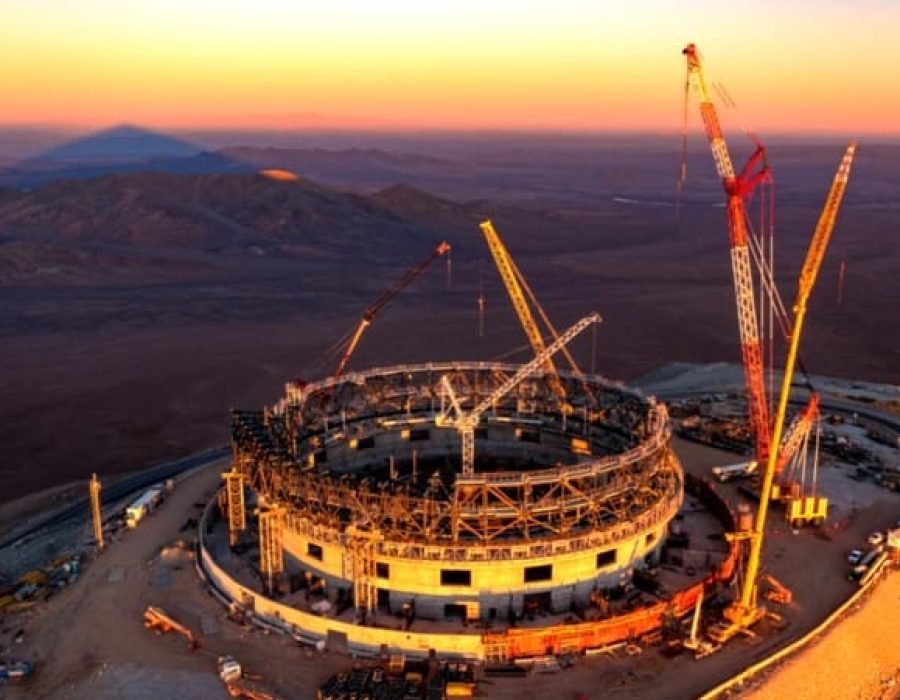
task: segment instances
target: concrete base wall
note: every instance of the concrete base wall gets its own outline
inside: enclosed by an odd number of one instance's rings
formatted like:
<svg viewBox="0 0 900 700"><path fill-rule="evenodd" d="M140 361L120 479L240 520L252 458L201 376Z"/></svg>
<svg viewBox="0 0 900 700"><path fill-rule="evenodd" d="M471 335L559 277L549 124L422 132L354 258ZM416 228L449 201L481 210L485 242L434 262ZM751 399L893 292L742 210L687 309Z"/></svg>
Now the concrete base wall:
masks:
<svg viewBox="0 0 900 700"><path fill-rule="evenodd" d="M375 587L388 592L391 611L398 611L404 603L414 602L417 616L429 619L444 619L446 605L468 605L470 619L488 619L492 607L498 616L507 616L511 597L516 615L523 614L525 595L551 593L551 613L568 613L572 604L586 605L593 590L612 587L630 580L632 570L656 560L667 526L664 522L612 545L554 554L554 543L547 542L545 555L507 560L464 561L416 559L378 555L375 561L387 570L387 577L376 578ZM284 534L284 549L289 569L293 571L310 571L333 587L353 589L353 563L350 551L338 544L312 538L302 533L286 528ZM542 581L525 583L526 570L534 567L550 567L551 577ZM449 585L441 578L450 572L469 576L469 585ZM603 563L598 567L598 556Z"/></svg>

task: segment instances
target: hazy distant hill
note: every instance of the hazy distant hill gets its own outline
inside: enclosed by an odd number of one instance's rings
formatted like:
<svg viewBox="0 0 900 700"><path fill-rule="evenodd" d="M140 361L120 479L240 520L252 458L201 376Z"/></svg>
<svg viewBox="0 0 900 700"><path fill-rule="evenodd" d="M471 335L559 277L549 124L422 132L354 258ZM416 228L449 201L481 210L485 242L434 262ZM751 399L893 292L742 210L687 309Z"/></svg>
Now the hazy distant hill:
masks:
<svg viewBox="0 0 900 700"><path fill-rule="evenodd" d="M357 250L373 263L393 261L398 250L455 234L476 237L478 216L459 205L401 185L369 197L335 190L305 179L278 181L259 174L214 174L130 173L54 182L32 191L0 189L0 283L18 282L36 276L71 281L82 271L123 268L137 274L145 259L149 270L161 269L159 254L180 259L190 255L221 256L251 255L254 259L290 257L339 259ZM184 265L176 260L175 270L181 275Z"/></svg>
<svg viewBox="0 0 900 700"><path fill-rule="evenodd" d="M152 158L186 157L195 155L204 149L179 139L132 125L122 125L99 131L49 150L29 161L35 165L41 162L49 164L68 163L86 164L97 163L121 163Z"/></svg>
<svg viewBox="0 0 900 700"><path fill-rule="evenodd" d="M56 180L94 177L106 174L145 171L192 173L250 171L251 166L235 162L224 155L205 152L202 147L174 137L135 126L123 125L100 131L47 150L33 157L12 164L0 171L0 185L19 188L34 188Z"/></svg>

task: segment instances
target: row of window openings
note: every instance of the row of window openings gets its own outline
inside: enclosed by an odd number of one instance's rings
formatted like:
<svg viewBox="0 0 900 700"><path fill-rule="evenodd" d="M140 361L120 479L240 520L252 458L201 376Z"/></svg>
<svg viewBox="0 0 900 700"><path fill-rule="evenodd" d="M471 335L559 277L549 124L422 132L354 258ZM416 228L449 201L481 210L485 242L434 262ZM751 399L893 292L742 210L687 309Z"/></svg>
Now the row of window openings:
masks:
<svg viewBox="0 0 900 700"><path fill-rule="evenodd" d="M460 569L442 569L441 574L441 585L450 586L471 586L471 571ZM552 564L529 567L524 568L524 583L531 583L552 580ZM596 567L600 569L615 564L616 560L616 549L599 552L596 556ZM308 542L307 547L307 555L320 561L323 559L323 551L321 546ZM382 562L376 562L376 578L390 579L390 569L389 564ZM651 544L655 536L651 533L647 535L647 543Z"/></svg>
<svg viewBox="0 0 900 700"><path fill-rule="evenodd" d="M441 569L441 586L471 586L471 571L463 569ZM524 568L523 579L524 583L533 583L553 580L553 568L552 564L528 567ZM597 568L602 568L614 564L616 560L616 550L608 550L597 554L596 563ZM376 577L383 579L390 579L390 568L388 563L376 562Z"/></svg>

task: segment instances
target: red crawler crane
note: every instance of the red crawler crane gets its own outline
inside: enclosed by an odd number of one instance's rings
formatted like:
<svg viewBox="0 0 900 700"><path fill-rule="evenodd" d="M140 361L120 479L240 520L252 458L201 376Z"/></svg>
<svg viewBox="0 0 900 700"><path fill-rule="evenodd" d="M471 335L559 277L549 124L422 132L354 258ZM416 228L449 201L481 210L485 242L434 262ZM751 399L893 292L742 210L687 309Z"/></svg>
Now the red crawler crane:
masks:
<svg viewBox="0 0 900 700"><path fill-rule="evenodd" d="M693 82L700 99L700 112L715 164L726 194L733 279L749 410L750 428L755 437L756 457L760 465L766 463L770 449L770 421L765 386L762 353L759 335L750 253L748 243L749 231L745 200L760 183L770 177L763 146L757 142L757 148L740 174L735 173L718 117L707 88L696 46L690 43L683 51L687 61L688 82Z"/></svg>
<svg viewBox="0 0 900 700"><path fill-rule="evenodd" d="M408 286L437 258L451 252L451 245L446 241L442 241L431 253L428 257L406 272L404 276L396 285L385 292L371 305L365 310L356 328L350 337L334 374L335 378L342 376L364 332L372 322L374 318L381 309Z"/></svg>

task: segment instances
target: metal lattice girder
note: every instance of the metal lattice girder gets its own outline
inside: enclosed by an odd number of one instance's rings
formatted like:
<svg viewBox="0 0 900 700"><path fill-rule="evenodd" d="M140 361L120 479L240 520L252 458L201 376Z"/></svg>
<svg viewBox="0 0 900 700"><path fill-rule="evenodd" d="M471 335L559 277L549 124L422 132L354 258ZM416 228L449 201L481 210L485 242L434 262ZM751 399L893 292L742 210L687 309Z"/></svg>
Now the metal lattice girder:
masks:
<svg viewBox="0 0 900 700"><path fill-rule="evenodd" d="M261 573L269 579L270 587L272 578L284 571L283 543L284 511L279 507L275 507L259 512L259 534L260 568Z"/></svg>
<svg viewBox="0 0 900 700"><path fill-rule="evenodd" d="M375 543L373 539L368 537L351 537L351 548L353 567L354 601L357 608L363 610L367 613L372 613L376 610L377 604L376 570L375 553Z"/></svg>
<svg viewBox="0 0 900 700"><path fill-rule="evenodd" d="M508 382L521 366L490 363L446 363L385 368L347 375L338 383L327 380L306 388L294 402L272 411L235 411L232 432L237 469L266 502L287 506L289 517L317 523L340 533L349 521L382 533L386 540L437 545L459 542L490 544L605 530L643 510L654 512L676 495L680 482L675 469L667 466L670 436L665 408L597 377L588 378L596 388L609 429L591 419L590 428L601 432L609 447L571 464L533 468L517 472L490 472L439 478L434 487L410 489L402 485L369 483L352 474L344 477L316 459L311 467L307 456L327 444L341 446L349 437L392 432L400 445L399 427L386 427L384 420L434 428L445 374L451 376L463 406L475 406ZM557 405L543 377L532 375L523 391L545 408ZM512 394L493 404L487 414L489 425L505 416L516 416L516 397ZM568 418L569 432L581 436L588 419ZM388 459L391 453L375 450L373 460ZM554 420L541 412L529 418Z"/></svg>
<svg viewBox="0 0 900 700"><path fill-rule="evenodd" d="M246 528L246 520L243 481L243 475L233 466L231 470L222 474L225 484L229 530L229 540L231 547L236 544L239 536Z"/></svg>
<svg viewBox="0 0 900 700"><path fill-rule="evenodd" d="M102 549L104 547L103 526L102 510L101 505L101 484L95 473L89 483L92 523L94 539L97 547Z"/></svg>

